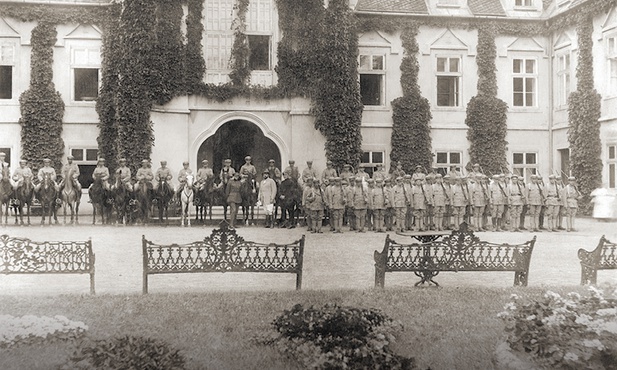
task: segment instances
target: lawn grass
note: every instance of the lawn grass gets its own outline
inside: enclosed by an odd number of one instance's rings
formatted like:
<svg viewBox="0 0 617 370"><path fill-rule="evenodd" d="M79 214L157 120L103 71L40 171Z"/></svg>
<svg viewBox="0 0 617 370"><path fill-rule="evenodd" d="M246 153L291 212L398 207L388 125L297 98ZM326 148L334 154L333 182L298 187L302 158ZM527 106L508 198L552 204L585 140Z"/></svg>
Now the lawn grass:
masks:
<svg viewBox="0 0 617 370"><path fill-rule="evenodd" d="M403 324L405 330L399 334L394 349L399 354L415 358L421 369L493 369L493 356L496 345L505 338L503 322L496 317L513 293L529 297L539 297L547 288L409 288L408 289L280 292L237 292L227 293L124 295L77 296L73 295L25 297L0 296L0 314L49 316L60 315L88 324L88 337L99 339L130 334L163 340L184 354L189 369L294 369L298 366L290 360L281 357L273 349L255 344L251 339L269 328L273 319L285 310L296 304L321 306L328 303L367 308L376 308ZM72 343L48 343L0 350L0 369L51 369L63 364L74 348ZM559 293L584 290L579 287L550 287Z"/></svg>

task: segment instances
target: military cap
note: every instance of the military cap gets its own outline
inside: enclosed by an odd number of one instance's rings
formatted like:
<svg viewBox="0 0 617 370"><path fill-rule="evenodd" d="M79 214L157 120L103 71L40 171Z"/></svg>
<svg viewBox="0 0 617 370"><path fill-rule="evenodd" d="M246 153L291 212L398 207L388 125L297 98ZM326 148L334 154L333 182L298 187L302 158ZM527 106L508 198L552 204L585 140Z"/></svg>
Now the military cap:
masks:
<svg viewBox="0 0 617 370"><path fill-rule="evenodd" d="M49 158L45 158L44 157L43 162L48 163L46 162L51 162L51 161Z"/></svg>
<svg viewBox="0 0 617 370"><path fill-rule="evenodd" d="M380 177L374 180L376 183L382 183L384 180Z"/></svg>
<svg viewBox="0 0 617 370"><path fill-rule="evenodd" d="M166 165L167 163L167 161L165 160L161 160L160 163L162 165Z"/></svg>
<svg viewBox="0 0 617 370"><path fill-rule="evenodd" d="M351 182L355 180L355 177L353 176L351 176L347 179Z"/></svg>
<svg viewBox="0 0 617 370"><path fill-rule="evenodd" d="M355 180L357 182L362 182L362 177L356 177Z"/></svg>
<svg viewBox="0 0 617 370"><path fill-rule="evenodd" d="M530 179L535 179L538 177L534 174L533 173L530 177Z"/></svg>
<svg viewBox="0 0 617 370"><path fill-rule="evenodd" d="M402 181L403 179L403 177L400 177L400 176L396 178L396 181Z"/></svg>
<svg viewBox="0 0 617 370"><path fill-rule="evenodd" d="M386 178L384 181L384 182L389 183L391 183L391 179L390 178Z"/></svg>
<svg viewBox="0 0 617 370"><path fill-rule="evenodd" d="M334 176L330 176L332 177L327 178L327 180L332 181L336 180L335 179L335 177Z"/></svg>
<svg viewBox="0 0 617 370"><path fill-rule="evenodd" d="M421 165L417 165L416 164L415 169L422 169L423 167Z"/></svg>
<svg viewBox="0 0 617 370"><path fill-rule="evenodd" d="M510 178L515 179L515 178L518 179L519 178L518 175L514 174L510 176L512 177Z"/></svg>
<svg viewBox="0 0 617 370"><path fill-rule="evenodd" d="M246 160L250 160L251 158L250 154L249 156L248 154L247 157L246 155L244 159Z"/></svg>
<svg viewBox="0 0 617 370"><path fill-rule="evenodd" d="M550 179L555 179L556 178L555 175L552 174L547 177Z"/></svg>
<svg viewBox="0 0 617 370"><path fill-rule="evenodd" d="M443 176L444 179L448 179L452 177L448 174L447 174Z"/></svg>
<svg viewBox="0 0 617 370"><path fill-rule="evenodd" d="M146 164L150 163L149 162L149 160L145 159L140 162L143 164L145 163Z"/></svg>
<svg viewBox="0 0 617 370"><path fill-rule="evenodd" d="M105 162L106 161L105 158L101 158L103 157L99 158L97 162Z"/></svg>
<svg viewBox="0 0 617 370"><path fill-rule="evenodd" d="M248 178L248 174L241 174L241 177L244 178Z"/></svg>
<svg viewBox="0 0 617 370"><path fill-rule="evenodd" d="M0 152L0 157L5 157L6 155L6 153L2 152Z"/></svg>
<svg viewBox="0 0 617 370"><path fill-rule="evenodd" d="M438 173L435 175L435 178L442 178L442 175Z"/></svg>
<svg viewBox="0 0 617 370"><path fill-rule="evenodd" d="M479 167L481 166L477 163L472 166L474 167Z"/></svg>
<svg viewBox="0 0 617 370"><path fill-rule="evenodd" d="M435 176L435 175L431 173L425 176L427 177L425 178L429 179L433 179Z"/></svg>
<svg viewBox="0 0 617 370"><path fill-rule="evenodd" d="M270 163L274 163L276 162L272 159L271 159L267 162Z"/></svg>
<svg viewBox="0 0 617 370"><path fill-rule="evenodd" d="M68 154L67 159L72 160L74 159L74 156L70 155L69 156Z"/></svg>
<svg viewBox="0 0 617 370"><path fill-rule="evenodd" d="M224 162L227 163L231 163L231 159L225 159Z"/></svg>
<svg viewBox="0 0 617 370"><path fill-rule="evenodd" d="M375 183L374 179L369 179L366 181L370 184L371 183Z"/></svg>
<svg viewBox="0 0 617 370"><path fill-rule="evenodd" d="M316 185L320 183L320 180L316 178L313 180L313 184Z"/></svg>
<svg viewBox="0 0 617 370"><path fill-rule="evenodd" d="M494 179L498 179L501 177L497 174L496 174L491 177Z"/></svg>
<svg viewBox="0 0 617 370"><path fill-rule="evenodd" d="M342 179L341 184L344 185L348 185L348 181L344 179Z"/></svg>
<svg viewBox="0 0 617 370"><path fill-rule="evenodd" d="M307 160L306 162L307 164L311 164L314 162L311 160Z"/></svg>
<svg viewBox="0 0 617 370"><path fill-rule="evenodd" d="M411 175L407 174L405 176L404 174L404 179L410 179L413 177Z"/></svg>
<svg viewBox="0 0 617 370"><path fill-rule="evenodd" d="M287 162L291 164L296 162L294 161L296 160L291 159Z"/></svg>
<svg viewBox="0 0 617 370"><path fill-rule="evenodd" d="M325 163L328 164L332 164L334 163L330 160L329 160Z"/></svg>
<svg viewBox="0 0 617 370"><path fill-rule="evenodd" d="M204 159L204 160L201 161L202 164L208 164L209 162L209 161Z"/></svg>
<svg viewBox="0 0 617 370"><path fill-rule="evenodd" d="M337 176L338 177L334 177L333 180L337 182L340 182L342 179L341 178Z"/></svg>
<svg viewBox="0 0 617 370"><path fill-rule="evenodd" d="M182 165L183 163L183 165L187 165L190 163L187 161L183 161Z"/></svg>
<svg viewBox="0 0 617 370"><path fill-rule="evenodd" d="M571 181L575 181L577 179L573 176L571 176L567 178L569 179L567 180Z"/></svg>
<svg viewBox="0 0 617 370"><path fill-rule="evenodd" d="M262 174L266 174L265 173L269 174L269 171L266 169L265 168L262 172Z"/></svg>
<svg viewBox="0 0 617 370"><path fill-rule="evenodd" d="M501 173L498 175L500 178L505 178L505 174Z"/></svg>
<svg viewBox="0 0 617 370"><path fill-rule="evenodd" d="M28 160L22 159L18 162L21 163L27 163L27 161Z"/></svg>
<svg viewBox="0 0 617 370"><path fill-rule="evenodd" d="M348 168L352 167L348 164L344 164L343 167Z"/></svg>
<svg viewBox="0 0 617 370"><path fill-rule="evenodd" d="M121 162L126 162L126 159L125 158L121 158L120 157L119 162L123 163Z"/></svg>

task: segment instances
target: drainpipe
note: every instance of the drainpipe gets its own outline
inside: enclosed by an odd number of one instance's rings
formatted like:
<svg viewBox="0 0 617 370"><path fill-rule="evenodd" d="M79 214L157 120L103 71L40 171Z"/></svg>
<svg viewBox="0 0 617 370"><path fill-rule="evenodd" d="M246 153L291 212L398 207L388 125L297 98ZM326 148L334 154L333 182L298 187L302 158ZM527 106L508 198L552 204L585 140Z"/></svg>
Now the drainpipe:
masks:
<svg viewBox="0 0 617 370"><path fill-rule="evenodd" d="M555 34L551 33L549 39L549 47L548 45L549 53L549 101L548 124L549 146L549 158L550 170L553 170L554 162L554 141L553 137L554 113L554 70L553 49L554 35ZM548 172L552 174L552 171Z"/></svg>

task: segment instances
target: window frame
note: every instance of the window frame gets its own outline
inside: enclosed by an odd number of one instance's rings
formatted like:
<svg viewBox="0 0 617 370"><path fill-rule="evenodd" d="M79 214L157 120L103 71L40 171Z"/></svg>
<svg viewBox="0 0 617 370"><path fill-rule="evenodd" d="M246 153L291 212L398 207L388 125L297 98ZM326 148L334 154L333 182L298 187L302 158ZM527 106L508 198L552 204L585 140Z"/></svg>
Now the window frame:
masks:
<svg viewBox="0 0 617 370"><path fill-rule="evenodd" d="M438 150L434 152L435 157L434 164L434 168L436 172L444 176L449 173L452 166L456 166L457 171L462 171L464 167L463 163L464 163L463 151L449 150ZM446 154L446 162L439 162L439 154ZM452 162L452 154L458 154L460 162Z"/></svg>
<svg viewBox="0 0 617 370"><path fill-rule="evenodd" d="M72 103L81 104L94 105L100 93L102 81L101 80L101 45L93 45L89 43L83 43L85 44L72 45L70 49L70 66L69 64L70 72L70 98ZM94 99L84 100L77 100L76 93L76 85L77 81L76 72L77 69L97 69L97 94ZM85 51L88 56L86 63L80 63L76 62L76 51ZM90 52L98 52L98 61L90 61Z"/></svg>
<svg viewBox="0 0 617 370"><path fill-rule="evenodd" d="M511 59L511 72L512 76L511 80L512 84L511 89L511 99L512 107L516 109L533 109L538 108L539 77L538 72L539 65L537 57L517 56L513 56ZM529 92L527 89L527 80L530 79L533 81L532 100L532 105L527 105L527 95ZM523 84L522 85L523 90L519 92L515 90L515 79L521 79ZM521 60L522 72L514 72L514 64L516 60ZM525 71L528 61L533 61L534 70L531 74ZM515 105L516 97L515 99L516 94L522 94L522 99L523 105Z"/></svg>
<svg viewBox="0 0 617 370"><path fill-rule="evenodd" d="M523 176L526 183L529 183L530 177L532 175L538 174L539 164L539 153L536 151L517 151L511 153L512 162L512 173L519 176ZM523 163L515 163L515 157L517 154L522 155ZM534 159L534 163L528 163L528 155L533 155L535 160Z"/></svg>
<svg viewBox="0 0 617 370"><path fill-rule="evenodd" d="M79 181L82 186L82 191L86 192L89 186L93 181L89 175L88 177L81 166L87 166L96 167L98 159L98 148L95 146L89 146L73 146L69 148L69 154L75 156L75 151L82 151L82 160L74 159L73 162L80 168L80 177ZM88 150L95 150L96 152L95 159L88 160L87 153Z"/></svg>
<svg viewBox="0 0 617 370"><path fill-rule="evenodd" d="M607 75L608 86L606 90L606 95L610 97L617 97L617 33L612 33L605 36L605 52L607 67ZM612 44L612 53L611 50L611 42Z"/></svg>
<svg viewBox="0 0 617 370"><path fill-rule="evenodd" d="M442 109L446 110L451 109L458 109L462 108L462 92L463 80L462 82L463 74L463 55L445 54L434 54L434 69L435 77L434 84L435 88L434 103L435 109ZM439 105L439 77L455 77L457 82L456 101L456 105ZM439 59L446 59L446 65L450 67L450 59L458 59L458 72L445 71L441 72L439 70Z"/></svg>
<svg viewBox="0 0 617 370"><path fill-rule="evenodd" d="M555 69L556 70L557 88L557 99L556 106L559 108L567 108L569 95L572 91L572 62L573 58L571 50L559 51L556 55L556 61L557 65ZM565 67L562 62L562 58L564 63L567 60Z"/></svg>
<svg viewBox="0 0 617 370"><path fill-rule="evenodd" d="M611 189L617 189L617 143L612 142L605 145L607 149L605 158L606 158L607 187ZM613 158L611 158L611 146L613 149Z"/></svg>
<svg viewBox="0 0 617 370"><path fill-rule="evenodd" d="M386 149L377 149L375 150L363 150L361 158L361 161L359 166L364 168L367 173L372 177L373 174L376 170L377 164L381 164L385 170L386 166ZM374 153L380 153L382 157L382 161L378 162L374 160ZM369 162L364 162L363 160L364 154L368 154L369 156Z"/></svg>
<svg viewBox="0 0 617 370"><path fill-rule="evenodd" d="M19 60L18 52L19 50L19 43L16 38L8 37L0 37L0 66L6 66L11 67L11 87L10 92L11 94L11 98L0 99L0 102L15 102L18 98L18 94L16 77L18 74L17 68L19 67L19 63L16 62ZM2 53L2 47L7 46L12 46L12 56L11 60L4 60Z"/></svg>
<svg viewBox="0 0 617 370"><path fill-rule="evenodd" d="M362 100L361 77L363 75L367 75L380 76L379 96L380 98L379 104L366 104L363 102L365 108L385 108L387 103L386 95L386 91L387 54L385 51L381 52L360 52L357 59L358 67L358 83L360 87L360 94ZM375 57L382 57L381 65L382 63L382 69L376 69L374 65ZM369 57L369 68L362 68L362 57Z"/></svg>

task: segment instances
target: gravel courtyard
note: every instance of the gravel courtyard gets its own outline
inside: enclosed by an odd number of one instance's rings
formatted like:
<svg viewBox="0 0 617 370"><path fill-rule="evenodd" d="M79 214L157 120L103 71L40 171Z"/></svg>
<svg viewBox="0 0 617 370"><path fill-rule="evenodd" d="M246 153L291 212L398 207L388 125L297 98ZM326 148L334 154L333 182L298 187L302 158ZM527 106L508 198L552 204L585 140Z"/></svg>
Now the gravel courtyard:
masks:
<svg viewBox="0 0 617 370"><path fill-rule="evenodd" d="M96 294L140 294L142 281L141 235L154 242L162 244L193 242L209 235L213 227L194 226L189 228L149 226L95 226L82 224L77 226L0 226L0 234L18 237L27 237L35 241L54 240L84 240L92 238L96 262ZM247 240L259 242L289 243L306 234L303 282L303 290L336 289L366 289L374 286L374 270L373 251L383 249L386 234L369 232L361 234L355 232L314 234L306 233L305 228L270 230L257 225L237 228L237 233ZM594 249L603 234L612 241L617 240L617 223L602 222L582 217L577 222L577 232L536 233L484 232L477 234L483 241L521 243L538 236L531 261L529 286L572 286L580 283L580 266L577 256L578 248ZM158 275L150 277L150 293L222 291L294 290L295 275L287 274L213 273L205 274L190 274ZM0 295L80 294L89 292L88 275L0 275ZM480 286L507 287L512 285L514 272L462 272L440 274L435 280L443 286ZM417 280L413 273L386 274L386 287L412 287ZM598 283L617 283L617 270L599 271ZM410 238L390 233L394 240L405 242ZM89 216L80 222L91 222Z"/></svg>

